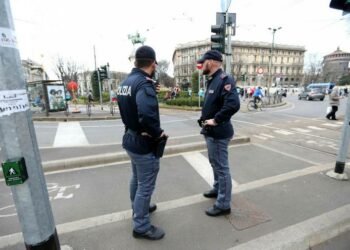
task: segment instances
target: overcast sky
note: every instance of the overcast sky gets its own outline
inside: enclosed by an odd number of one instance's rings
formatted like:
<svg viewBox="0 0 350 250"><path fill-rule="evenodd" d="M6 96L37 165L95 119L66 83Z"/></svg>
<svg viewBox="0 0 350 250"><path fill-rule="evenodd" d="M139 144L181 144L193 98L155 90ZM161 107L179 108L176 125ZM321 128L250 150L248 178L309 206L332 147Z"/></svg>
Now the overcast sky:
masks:
<svg viewBox="0 0 350 250"><path fill-rule="evenodd" d="M173 53L177 44L206 39L211 36L210 27L216 20L216 12L221 12L221 2L217 0L137 0L123 1L101 0L95 1L83 0L10 0L20 52L22 59L31 59L43 64L48 71L53 68L53 63L58 56L76 61L87 69L94 70L94 63L93 46L96 45L97 66L110 62L111 70L129 72L132 67L128 59L133 47L127 35L139 31L146 39L146 44L152 46L156 51L158 60L166 60L171 62ZM321 58L325 55L335 51L338 46L345 51L350 52L350 14L342 17L342 11L329 8L330 0L232 0L230 5L229 12L237 13L237 31L232 40L272 42L272 34L268 27L276 28L282 26L281 30L276 33L275 42L279 44L298 45L305 46L307 53L316 54ZM50 77L56 77L51 72Z"/></svg>

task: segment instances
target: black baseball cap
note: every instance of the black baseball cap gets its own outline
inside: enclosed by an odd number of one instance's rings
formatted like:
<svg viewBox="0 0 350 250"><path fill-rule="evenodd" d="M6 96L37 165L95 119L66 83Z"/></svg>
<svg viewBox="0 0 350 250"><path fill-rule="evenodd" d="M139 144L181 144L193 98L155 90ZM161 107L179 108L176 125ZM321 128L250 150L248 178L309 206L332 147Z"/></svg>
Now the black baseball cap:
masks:
<svg viewBox="0 0 350 250"><path fill-rule="evenodd" d="M156 64L158 64L156 60L156 54L153 48L152 48L149 46L145 45L138 48L135 53L135 58L138 59L149 59L154 60Z"/></svg>
<svg viewBox="0 0 350 250"><path fill-rule="evenodd" d="M213 60L222 62L223 61L222 56L222 55L219 51L215 50L211 50L207 51L198 61L197 59L197 63L201 63L202 64L205 60L209 60L211 59Z"/></svg>

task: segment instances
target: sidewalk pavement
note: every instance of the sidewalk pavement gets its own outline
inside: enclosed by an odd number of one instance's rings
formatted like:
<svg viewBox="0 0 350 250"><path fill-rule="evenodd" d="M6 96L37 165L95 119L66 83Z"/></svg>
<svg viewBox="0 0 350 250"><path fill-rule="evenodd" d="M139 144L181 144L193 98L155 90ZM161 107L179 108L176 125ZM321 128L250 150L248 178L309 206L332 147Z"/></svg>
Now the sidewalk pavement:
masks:
<svg viewBox="0 0 350 250"><path fill-rule="evenodd" d="M47 182L59 183L66 179L65 185L79 183L80 189L76 191L72 200L63 202L52 201L60 244L66 249L107 250L111 249L126 250L189 250L248 250L281 249L285 250L314 249L347 250L350 245L350 239L346 238L350 229L350 195L349 182L340 182L325 176L326 171L334 168L333 158L318 152L309 151L307 157L303 157L304 149L300 149L292 155L282 148L280 150L256 144L246 143L231 146L229 155L231 164L231 173L234 180L232 207L232 215L215 218L206 216L204 210L212 205L215 200L202 197L202 192L209 189L212 182L212 178L206 151L169 155L161 160L161 169L153 201L157 203L158 209L152 216L152 223L162 227L166 232L165 239L154 242L132 238L132 215L128 193L128 180L130 176L130 162L121 162L98 168L88 168L69 172L46 175ZM12 250L23 249L23 240L20 232L9 222L6 228L0 228L0 249ZM326 241L338 237L343 243L334 246L342 245L348 248L322 248L335 245ZM328 164L317 163L320 158L327 160Z"/></svg>

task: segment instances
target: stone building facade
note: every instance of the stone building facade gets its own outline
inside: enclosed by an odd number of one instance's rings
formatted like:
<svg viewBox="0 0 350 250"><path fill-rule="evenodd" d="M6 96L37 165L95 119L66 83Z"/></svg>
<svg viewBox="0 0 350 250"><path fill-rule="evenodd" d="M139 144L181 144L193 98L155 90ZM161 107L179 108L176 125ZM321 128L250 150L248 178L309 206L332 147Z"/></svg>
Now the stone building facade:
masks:
<svg viewBox="0 0 350 250"><path fill-rule="evenodd" d="M338 46L337 50L332 53L325 56L324 55L323 64L323 68L322 73L324 82L335 82L335 83L344 75L345 75L349 74L350 52L346 52L342 51Z"/></svg>
<svg viewBox="0 0 350 250"><path fill-rule="evenodd" d="M235 76L238 85L256 85L267 86L269 81L269 69L271 63L271 83L283 86L297 86L303 81L303 73L305 48L301 46L274 44L271 58L271 43L240 41L232 41L232 65L231 74ZM178 45L175 49L172 60L174 67L174 76L176 84L180 85L187 82L191 82L192 75L196 70L196 60L208 50L210 49L210 40L192 42Z"/></svg>

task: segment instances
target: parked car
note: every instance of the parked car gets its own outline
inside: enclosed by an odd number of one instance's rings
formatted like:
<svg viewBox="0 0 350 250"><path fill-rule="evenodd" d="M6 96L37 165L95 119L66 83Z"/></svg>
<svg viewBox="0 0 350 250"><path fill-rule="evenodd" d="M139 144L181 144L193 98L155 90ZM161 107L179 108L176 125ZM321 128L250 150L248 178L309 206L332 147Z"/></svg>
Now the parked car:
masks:
<svg viewBox="0 0 350 250"><path fill-rule="evenodd" d="M319 99L317 100L323 101L325 97L325 93L320 89L309 89L307 88L301 92L298 96L298 99L301 100L301 99L312 100Z"/></svg>

